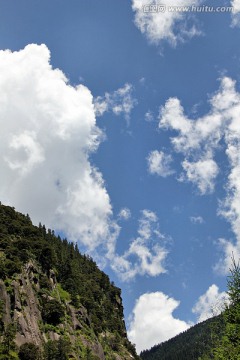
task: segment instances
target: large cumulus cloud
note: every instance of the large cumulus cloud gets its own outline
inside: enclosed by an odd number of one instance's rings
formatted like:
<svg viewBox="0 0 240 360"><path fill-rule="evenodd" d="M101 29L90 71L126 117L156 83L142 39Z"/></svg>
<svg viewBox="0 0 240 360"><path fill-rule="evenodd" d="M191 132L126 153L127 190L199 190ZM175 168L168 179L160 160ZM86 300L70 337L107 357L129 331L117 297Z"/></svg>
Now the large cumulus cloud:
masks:
<svg viewBox="0 0 240 360"><path fill-rule="evenodd" d="M144 209L140 224L139 237L129 244L129 249L122 255L116 254L116 244L121 229L118 223L123 217L127 220L131 213L129 209L122 209L119 217L114 220L110 199L105 187L102 175L90 160L90 155L97 150L103 134L96 125L95 114L96 110L91 93L85 86L71 86L62 71L52 68L50 61L50 52L45 45L29 45L18 52L0 51L0 124L1 128L0 139L0 201L15 206L17 210L30 214L34 223L42 222L48 226L64 233L70 240L79 242L84 250L94 255L100 265L109 264L123 280L133 279L137 274L154 276L165 271L163 264L167 251L160 234L157 230L158 224L156 215ZM136 263L129 259L134 254L140 260ZM153 237L155 240L152 246Z"/></svg>
<svg viewBox="0 0 240 360"><path fill-rule="evenodd" d="M13 205L20 211L30 213L34 222L42 221L46 225L65 232L71 239L78 239L89 248L93 249L109 236L111 225L112 210L109 197L105 188L101 173L89 162L89 155L96 150L101 139L101 132L96 124L92 95L86 87L81 85L75 87L71 86L62 71L58 69L53 69L50 63L50 53L46 45L28 45L23 50L14 52L8 51L0 51L0 122L1 126L0 139L0 198L2 202Z"/></svg>
<svg viewBox="0 0 240 360"><path fill-rule="evenodd" d="M136 348L138 353L155 345L165 341L186 330L190 327L191 324L174 317L174 312L180 304L180 302L168 296L161 292L155 292L151 293L146 293L141 295L137 300L134 307L128 333L130 340L134 343L136 343Z"/></svg>

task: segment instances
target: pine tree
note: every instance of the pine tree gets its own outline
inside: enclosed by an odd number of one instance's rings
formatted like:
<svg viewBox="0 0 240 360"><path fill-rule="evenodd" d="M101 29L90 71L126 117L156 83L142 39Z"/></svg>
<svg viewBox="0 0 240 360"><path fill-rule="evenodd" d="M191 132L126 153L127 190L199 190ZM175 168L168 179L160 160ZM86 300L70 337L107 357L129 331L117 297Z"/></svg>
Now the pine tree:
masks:
<svg viewBox="0 0 240 360"><path fill-rule="evenodd" d="M226 325L225 332L221 340L220 344L215 350L214 359L221 360L240 360L240 266L238 262L237 264L234 258L232 260L232 266L228 280L228 293L230 301L226 308L224 313L225 325Z"/></svg>

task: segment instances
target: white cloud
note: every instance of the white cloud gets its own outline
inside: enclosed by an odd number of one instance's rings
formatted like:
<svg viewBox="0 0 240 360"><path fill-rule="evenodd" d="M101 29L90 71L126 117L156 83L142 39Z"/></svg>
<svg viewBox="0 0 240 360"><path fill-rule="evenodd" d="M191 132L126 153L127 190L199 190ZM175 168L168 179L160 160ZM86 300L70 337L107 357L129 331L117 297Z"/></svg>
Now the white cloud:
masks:
<svg viewBox="0 0 240 360"><path fill-rule="evenodd" d="M190 219L193 224L200 224L204 223L204 219L200 216L191 216Z"/></svg>
<svg viewBox="0 0 240 360"><path fill-rule="evenodd" d="M171 155L166 154L162 151L158 151L157 150L150 152L150 153L147 159L148 163L149 172L152 174L156 174L163 177L166 177L173 174L175 172L174 171L170 166L173 160L171 156Z"/></svg>
<svg viewBox="0 0 240 360"><path fill-rule="evenodd" d="M209 318L218 315L224 310L224 306L228 301L228 296L226 292L219 292L219 288L214 284L209 287L205 294L201 295L192 310L193 313L196 314L198 318L198 322L201 322L208 319Z"/></svg>
<svg viewBox="0 0 240 360"><path fill-rule="evenodd" d="M174 317L173 314L174 310L179 306L180 302L168 296L161 292L155 292L153 293L146 293L142 295L137 300L133 312L128 332L129 340L136 344L136 348L138 353L157 344L167 340L188 329L192 325Z"/></svg>
<svg viewBox="0 0 240 360"><path fill-rule="evenodd" d="M71 86L62 71L52 68L50 64L50 53L46 46L28 45L25 49L16 52L0 51L0 122L1 126L0 139L0 197L2 202L13 205L20 211L31 214L32 219L36 224L40 221L50 227L64 231L70 239L80 240L88 249L93 249L111 236L111 220L112 210L109 197L101 173L89 162L89 155L96 150L101 139L101 132L96 125L92 95L86 87L81 85L75 87Z"/></svg>
<svg viewBox="0 0 240 360"><path fill-rule="evenodd" d="M218 214L226 218L229 222L236 237L236 243L224 240L219 242L225 255L220 264L214 268L223 270L223 264L225 268L228 272L230 260L230 248L239 258L240 250L240 184L239 180L240 176L240 129L239 125L240 111L240 95L235 88L235 81L228 77L222 77L220 85L220 89L210 98L210 109L209 113L195 120L189 119L185 114L179 100L175 98L170 98L160 110L159 120L159 128L174 130L178 133L170 139L173 147L176 152L182 154L184 158L182 165L184 171L179 180L185 180L194 183L198 188L201 194L211 193L214 191L215 183L219 170L215 157L216 152L220 152L223 157L223 150L229 163L229 169L228 178L224 188L226 191L226 197L220 203Z"/></svg>
<svg viewBox="0 0 240 360"><path fill-rule="evenodd" d="M94 99L94 104L96 116L102 116L106 112L112 111L116 115L123 114L128 121L132 110L137 103L137 101L133 95L133 85L126 83L123 87L111 93L106 92L104 96L99 96Z"/></svg>
<svg viewBox="0 0 240 360"><path fill-rule="evenodd" d="M145 121L150 122L151 122L155 119L154 118L153 114L150 110L146 112L145 115Z"/></svg>
<svg viewBox="0 0 240 360"><path fill-rule="evenodd" d="M240 26L240 0L232 0L231 3L232 8L233 6L232 21L232 25L235 26Z"/></svg>
<svg viewBox="0 0 240 360"><path fill-rule="evenodd" d="M201 159L195 162L189 162L188 160L184 160L182 164L183 169L185 170L185 174L180 177L180 181L186 180L195 184L196 184L201 194L212 193L214 190L214 181L218 174L218 167L216 163L213 159Z"/></svg>
<svg viewBox="0 0 240 360"><path fill-rule="evenodd" d="M175 151L191 155L191 151L195 150L199 151L203 148L204 153L209 159L212 155L211 148L216 148L222 135L222 114L216 109L217 111L196 120L191 120L184 114L184 110L178 98L170 98L162 108L161 106L159 117L160 121L158 126L163 129L172 129L178 132L180 134L171 138L171 141ZM212 100L212 104L214 105L215 96Z"/></svg>
<svg viewBox="0 0 240 360"><path fill-rule="evenodd" d="M96 125L95 110L91 93L85 86L71 86L62 71L53 68L50 64L50 52L45 45L29 45L19 52L0 51L0 159L0 197L2 202L16 207L19 211L30 214L34 223L41 222L54 229L65 233L69 240L79 241L82 246L97 258L103 266L109 261L116 271L120 271L120 276L125 279L133 279L137 274L155 276L165 271L163 265L167 252L164 245L166 240L159 232L157 216L153 213L144 209L139 224L139 236L130 243L129 250L121 257L116 252L116 244L121 228L112 218L112 208L102 175L89 160L89 156L97 149L103 135ZM130 210L125 208L120 211L118 219L128 219L131 215ZM128 85L117 92L124 97L130 90ZM124 112L129 113L131 107L126 105Z"/></svg>
<svg viewBox="0 0 240 360"><path fill-rule="evenodd" d="M135 14L135 24L140 31L146 36L150 43L157 44L161 43L163 41L167 41L173 46L175 46L179 43L198 35L201 33L197 28L193 15L186 12L176 11L169 11L168 6L176 5L170 0L166 0L163 2L166 7L166 12L153 12L143 11L148 9L146 6L156 3L148 0L132 0L132 8ZM198 5L202 1L184 0L178 0L176 6L185 6Z"/></svg>
<svg viewBox="0 0 240 360"><path fill-rule="evenodd" d="M12 170L18 170L21 176L31 171L34 166L44 161L45 160L43 148L40 145L35 139L36 135L34 131L30 132L26 131L21 134L17 136L18 135L13 135L10 141L9 146L9 152L8 156L4 157L5 162L7 163Z"/></svg>
<svg viewBox="0 0 240 360"><path fill-rule="evenodd" d="M126 208L122 208L119 213L118 216L121 220L129 220L131 217L131 213L130 209Z"/></svg>
<svg viewBox="0 0 240 360"><path fill-rule="evenodd" d="M234 259L240 259L240 248L239 241L235 244L232 242L222 238L218 239L218 244L223 253L223 255L218 262L214 267L214 269L216 273L226 275L232 267L232 257L234 257Z"/></svg>
<svg viewBox="0 0 240 360"><path fill-rule="evenodd" d="M138 234L140 235L130 243L129 247L122 256L115 252L115 244L113 243L109 250L108 256L111 261L111 265L113 269L123 281L130 281L138 275L144 275L155 276L166 272L164 264L168 251L166 247L166 242L169 240L160 232L158 220L156 214L148 210L143 210L139 223Z"/></svg>

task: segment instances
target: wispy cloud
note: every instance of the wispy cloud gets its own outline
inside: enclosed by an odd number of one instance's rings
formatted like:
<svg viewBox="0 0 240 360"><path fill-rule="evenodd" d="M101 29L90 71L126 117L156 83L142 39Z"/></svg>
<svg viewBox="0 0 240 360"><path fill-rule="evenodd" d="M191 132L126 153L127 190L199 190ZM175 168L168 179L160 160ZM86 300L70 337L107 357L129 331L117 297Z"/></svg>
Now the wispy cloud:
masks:
<svg viewBox="0 0 240 360"><path fill-rule="evenodd" d="M190 220L193 224L200 224L204 223L204 219L200 216L192 216L191 215Z"/></svg>
<svg viewBox="0 0 240 360"><path fill-rule="evenodd" d="M146 112L145 115L145 121L150 122L154 121L154 115L153 114L150 110Z"/></svg>
<svg viewBox="0 0 240 360"><path fill-rule="evenodd" d="M195 19L192 14L180 11L168 11L168 6L172 6L173 4L171 0L164 0L165 10L164 12L152 11L148 11L148 5L157 4L153 1L145 0L132 0L132 8L135 14L135 24L140 31L146 36L150 43L159 44L166 41L174 47L179 43L183 42L195 36L199 36L201 32L197 27ZM201 1L185 0L178 0L176 5L181 6L186 6L197 5L201 3Z"/></svg>
<svg viewBox="0 0 240 360"><path fill-rule="evenodd" d="M128 249L121 255L117 254L114 242L109 249L108 258L111 259L111 265L113 269L123 281L128 281L133 279L138 275L143 275L156 276L167 271L164 266L166 257L168 253L167 246L169 239L160 232L158 218L154 212L147 210L143 210L139 222L138 235L130 244Z"/></svg>
<svg viewBox="0 0 240 360"><path fill-rule="evenodd" d="M167 340L188 329L191 324L173 317L173 313L180 304L180 302L168 296L161 292L154 292L152 293L145 293L138 298L134 307L129 327L128 334L130 340L136 344L136 348L138 353L155 345Z"/></svg>
<svg viewBox="0 0 240 360"><path fill-rule="evenodd" d="M111 93L106 92L104 96L99 96L94 99L94 105L96 116L102 116L106 112L113 112L116 116L123 114L127 120L129 120L131 111L137 103L137 101L133 94L134 89L131 84L126 83L123 87L118 89Z"/></svg>
<svg viewBox="0 0 240 360"><path fill-rule="evenodd" d="M122 208L119 213L118 216L120 220L129 220L131 217L131 213L130 209L126 208Z"/></svg>
<svg viewBox="0 0 240 360"><path fill-rule="evenodd" d="M155 174L160 176L162 177L166 177L172 175L175 171L171 168L171 164L173 160L171 155L166 154L162 151L159 151L155 150L151 152L150 153L147 159L148 163L148 169L151 174Z"/></svg>

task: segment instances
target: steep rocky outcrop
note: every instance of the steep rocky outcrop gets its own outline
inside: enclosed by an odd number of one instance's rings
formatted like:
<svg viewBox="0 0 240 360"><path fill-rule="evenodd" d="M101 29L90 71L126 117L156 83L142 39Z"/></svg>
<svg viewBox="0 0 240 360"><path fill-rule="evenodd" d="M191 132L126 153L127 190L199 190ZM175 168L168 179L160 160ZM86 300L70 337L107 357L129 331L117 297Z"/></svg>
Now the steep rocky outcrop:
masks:
<svg viewBox="0 0 240 360"><path fill-rule="evenodd" d="M31 261L25 265L21 274L13 280L11 284L13 293L11 301L11 307L13 311L13 320L16 325L17 323L16 344L19 346L26 342L31 342L39 346L43 343L44 337L40 330L39 325L42 320L39 301L37 295L38 285L37 274L38 274L37 269Z"/></svg>
<svg viewBox="0 0 240 360"><path fill-rule="evenodd" d="M13 279L7 279L7 281L0 280L0 300L3 305L2 315L4 324L13 324L16 326L15 343L18 348L25 343L33 343L42 350L48 341L58 341L62 335L66 335L71 343L72 349L76 349L77 345L81 344L83 350L89 349L96 359L103 360L107 359L103 346L97 337L93 332L89 335L91 331L91 319L86 309L82 305L78 308L73 307L70 301L64 301L61 297L60 292L61 286L56 280L53 269L48 282L52 285L48 293L52 295L47 295L45 290L40 287L39 278L42 273L38 266L33 261L29 261L23 268L20 274L15 275ZM64 314L59 324L52 325L44 322L42 314L44 302L58 301L64 307ZM122 347L120 356L116 351L112 350L113 359L119 360L124 359L133 359L134 357L127 350ZM112 333L101 334L100 339L104 340L108 337L110 345L112 340ZM83 359L83 357L73 350L72 353L72 358L77 359Z"/></svg>
<svg viewBox="0 0 240 360"><path fill-rule="evenodd" d="M34 344L35 352L31 351L31 359L56 360L74 359L105 360L127 360L138 359L132 344L128 341L123 316L123 308L119 289L113 285L105 274L98 269L92 260L82 255L71 244L56 237L49 229L48 233L41 225L37 228L32 225L29 217L18 213L13 209L0 204L0 356L4 355L6 359L22 359L20 349Z"/></svg>

